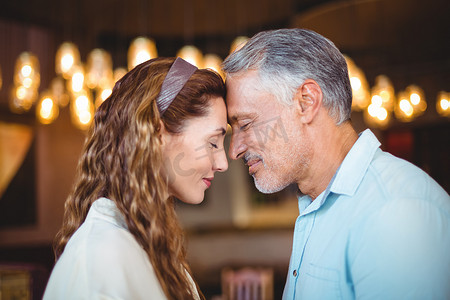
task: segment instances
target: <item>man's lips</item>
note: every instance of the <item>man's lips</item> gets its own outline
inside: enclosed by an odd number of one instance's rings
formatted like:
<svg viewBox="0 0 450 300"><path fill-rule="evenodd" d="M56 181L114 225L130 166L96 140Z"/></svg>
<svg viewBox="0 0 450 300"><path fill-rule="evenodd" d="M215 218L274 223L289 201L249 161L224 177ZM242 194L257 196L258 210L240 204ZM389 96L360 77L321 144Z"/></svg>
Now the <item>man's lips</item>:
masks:
<svg viewBox="0 0 450 300"><path fill-rule="evenodd" d="M260 159L253 159L255 160L250 160L247 162L246 163L249 168L249 174L252 175L255 173L256 173L256 168L260 165L261 161Z"/></svg>
<svg viewBox="0 0 450 300"><path fill-rule="evenodd" d="M213 177L209 177L211 178L203 178L203 181L206 185L208 189L211 185L211 181L213 180Z"/></svg>

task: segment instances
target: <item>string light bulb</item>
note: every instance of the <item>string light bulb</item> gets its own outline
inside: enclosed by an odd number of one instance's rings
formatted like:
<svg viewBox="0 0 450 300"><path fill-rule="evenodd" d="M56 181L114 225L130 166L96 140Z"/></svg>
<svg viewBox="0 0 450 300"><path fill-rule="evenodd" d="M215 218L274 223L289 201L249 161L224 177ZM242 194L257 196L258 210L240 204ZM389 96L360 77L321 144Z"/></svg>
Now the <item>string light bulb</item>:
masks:
<svg viewBox="0 0 450 300"><path fill-rule="evenodd" d="M128 50L128 70L132 69L136 66L150 59L158 57L156 46L153 40L146 37L141 36L134 39L131 44Z"/></svg>
<svg viewBox="0 0 450 300"><path fill-rule="evenodd" d="M89 53L86 68L86 82L87 86L91 89L99 88L105 85L107 81L111 81L113 77L112 63L112 59L110 54L106 51L102 49L96 48Z"/></svg>
<svg viewBox="0 0 450 300"><path fill-rule="evenodd" d="M365 109L370 103L370 99L369 86L366 78L362 70L359 68L357 66L352 59L347 56L344 56L347 63L350 82L351 84L353 98L352 99L352 109L358 111Z"/></svg>
<svg viewBox="0 0 450 300"><path fill-rule="evenodd" d="M78 93L74 95L70 108L71 114L71 118L74 125L80 129L84 130L88 129L93 119L94 113L94 105L92 101L92 96L88 90L84 89Z"/></svg>
<svg viewBox="0 0 450 300"><path fill-rule="evenodd" d="M436 105L436 109L438 113L442 116L450 117L450 93L444 91L440 91L438 95Z"/></svg>
<svg viewBox="0 0 450 300"><path fill-rule="evenodd" d="M46 91L44 92L43 92L38 103L36 107L36 115L40 123L45 124L49 124L51 123L58 117L59 113L59 108L57 104L54 100L50 91Z"/></svg>
<svg viewBox="0 0 450 300"><path fill-rule="evenodd" d="M60 45L57 51L55 63L55 70L57 74L62 75L64 79L68 79L72 77L74 67L81 64L80 58L80 54L77 46L70 42L65 42Z"/></svg>
<svg viewBox="0 0 450 300"><path fill-rule="evenodd" d="M187 46L183 46L177 53L177 57L178 56L182 58L188 62L198 67L199 68L203 68L204 63L203 60L203 55L201 51L196 47L192 45L185 45Z"/></svg>
<svg viewBox="0 0 450 300"><path fill-rule="evenodd" d="M218 55L212 54L206 54L204 57L204 62L203 67L206 68L210 69L214 71L219 74L223 79L225 76L221 68L222 60Z"/></svg>
<svg viewBox="0 0 450 300"><path fill-rule="evenodd" d="M237 51L243 47L247 42L250 39L246 36L237 36L232 42L229 53L231 54L233 52Z"/></svg>

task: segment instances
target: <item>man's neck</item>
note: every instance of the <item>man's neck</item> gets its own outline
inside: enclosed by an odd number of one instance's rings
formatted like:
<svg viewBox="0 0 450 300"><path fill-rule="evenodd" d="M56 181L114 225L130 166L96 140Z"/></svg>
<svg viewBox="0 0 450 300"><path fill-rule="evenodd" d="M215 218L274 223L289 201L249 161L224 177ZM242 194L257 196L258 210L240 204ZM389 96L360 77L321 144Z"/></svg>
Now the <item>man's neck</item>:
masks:
<svg viewBox="0 0 450 300"><path fill-rule="evenodd" d="M336 125L319 130L317 137L314 142L314 154L311 160L311 163L307 181L303 181L299 183L299 187L302 193L309 195L313 200L316 198L326 189L334 175L344 159L358 138L357 134L353 128L350 122L345 122L337 127Z"/></svg>

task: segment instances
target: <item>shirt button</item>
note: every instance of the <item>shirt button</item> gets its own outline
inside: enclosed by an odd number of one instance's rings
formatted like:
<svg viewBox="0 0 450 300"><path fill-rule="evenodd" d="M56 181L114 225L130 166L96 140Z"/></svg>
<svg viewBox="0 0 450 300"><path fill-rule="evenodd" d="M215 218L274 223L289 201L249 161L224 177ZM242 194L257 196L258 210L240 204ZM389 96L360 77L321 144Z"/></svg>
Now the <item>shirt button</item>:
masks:
<svg viewBox="0 0 450 300"><path fill-rule="evenodd" d="M297 275L297 270L294 270L293 272L293 276L296 277Z"/></svg>

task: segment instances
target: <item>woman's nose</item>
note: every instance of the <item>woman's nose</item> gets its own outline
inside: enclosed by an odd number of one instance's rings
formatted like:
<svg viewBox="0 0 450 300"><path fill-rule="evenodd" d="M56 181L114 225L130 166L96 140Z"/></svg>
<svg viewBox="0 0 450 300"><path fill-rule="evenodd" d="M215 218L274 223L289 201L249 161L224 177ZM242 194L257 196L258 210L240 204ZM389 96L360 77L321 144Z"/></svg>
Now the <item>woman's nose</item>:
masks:
<svg viewBox="0 0 450 300"><path fill-rule="evenodd" d="M215 171L224 172L228 169L228 161L224 149L221 149L223 150L218 153L217 153L214 161L214 165L213 167Z"/></svg>

